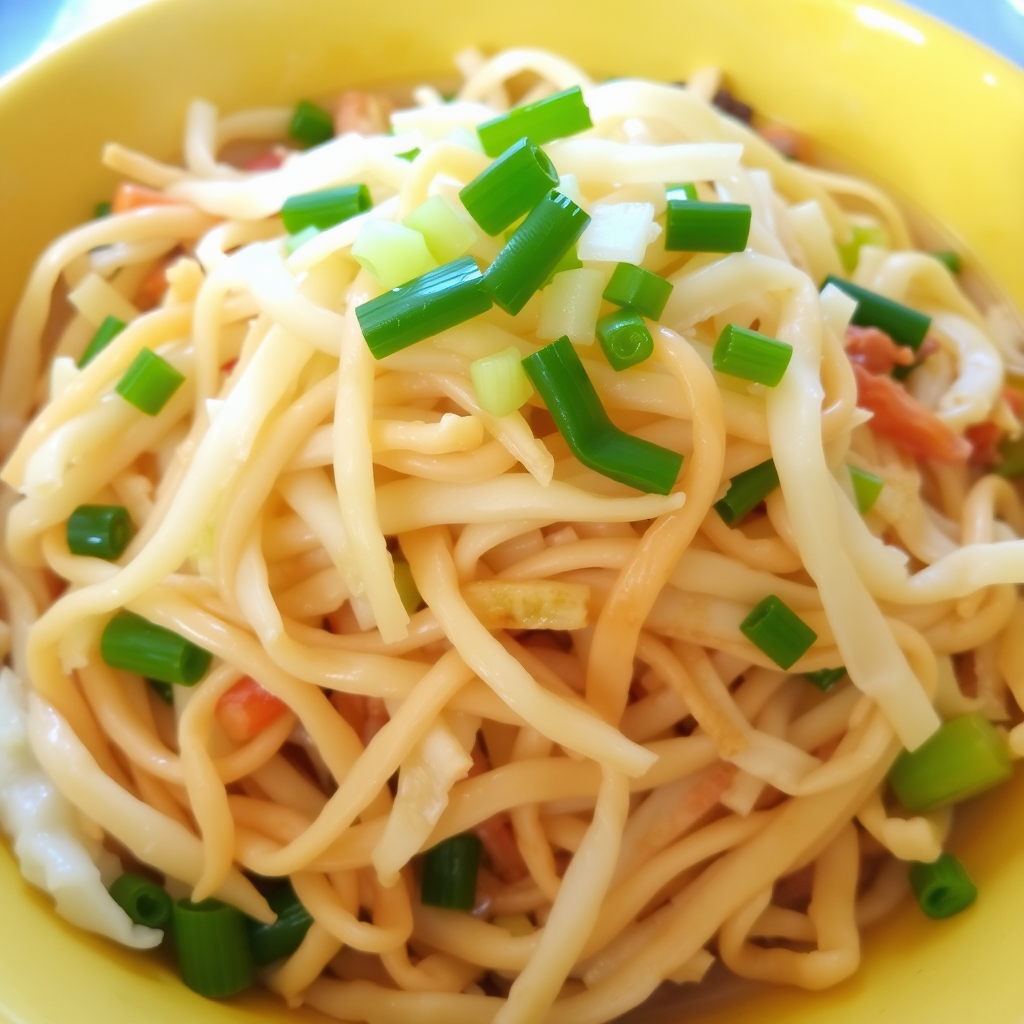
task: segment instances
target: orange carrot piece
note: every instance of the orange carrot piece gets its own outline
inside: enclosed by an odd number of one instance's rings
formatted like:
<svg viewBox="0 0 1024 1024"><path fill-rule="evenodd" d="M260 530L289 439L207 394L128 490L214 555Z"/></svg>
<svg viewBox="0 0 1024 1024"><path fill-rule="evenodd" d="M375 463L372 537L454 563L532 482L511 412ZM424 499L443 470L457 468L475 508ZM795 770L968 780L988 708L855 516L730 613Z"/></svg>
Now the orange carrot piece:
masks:
<svg viewBox="0 0 1024 1024"><path fill-rule="evenodd" d="M287 705L266 690L250 677L244 677L220 697L217 705L216 718L221 728L233 741L242 742L251 739L274 722L288 710Z"/></svg>
<svg viewBox="0 0 1024 1024"><path fill-rule="evenodd" d="M121 182L115 192L111 206L112 213L117 214L140 208L162 205L186 205L183 200L170 196L163 192L130 182Z"/></svg>

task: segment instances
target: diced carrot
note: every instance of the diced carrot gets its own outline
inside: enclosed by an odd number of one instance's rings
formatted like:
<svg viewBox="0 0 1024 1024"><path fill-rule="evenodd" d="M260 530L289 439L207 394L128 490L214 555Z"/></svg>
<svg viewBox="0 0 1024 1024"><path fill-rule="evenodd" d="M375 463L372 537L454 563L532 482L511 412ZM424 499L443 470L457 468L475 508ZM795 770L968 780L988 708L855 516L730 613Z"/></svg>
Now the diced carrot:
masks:
<svg viewBox="0 0 1024 1024"><path fill-rule="evenodd" d="M911 396L901 385L889 377L872 375L857 362L851 362L858 388L858 405L874 413L869 425L872 431L888 438L898 447L913 457L949 463L965 462L972 451L970 443L959 436L930 410Z"/></svg>
<svg viewBox="0 0 1024 1024"><path fill-rule="evenodd" d="M184 200L166 194L166 193L130 182L122 182L117 186L111 206L112 213L122 213L132 210L146 207L162 205L186 205Z"/></svg>
<svg viewBox="0 0 1024 1024"><path fill-rule="evenodd" d="M252 157L243 164L243 170L254 172L279 169L283 162L287 152L278 148L271 150Z"/></svg>
<svg viewBox="0 0 1024 1024"><path fill-rule="evenodd" d="M388 131L393 104L387 96L360 90L347 90L341 94L335 104L333 117L336 136L351 132L356 132L365 136L383 134Z"/></svg>
<svg viewBox="0 0 1024 1024"><path fill-rule="evenodd" d="M216 711L216 718L223 731L231 738L239 742L249 740L269 726L288 710L285 704L250 677L245 677L219 698Z"/></svg>
<svg viewBox="0 0 1024 1024"><path fill-rule="evenodd" d="M224 373L230 374L237 364L238 362L238 358L234 358L221 365L220 370Z"/></svg>
<svg viewBox="0 0 1024 1024"><path fill-rule="evenodd" d="M336 691L331 694L330 699L335 708L349 724L360 738L364 746L368 745L375 735L390 720L386 706L381 699Z"/></svg>
<svg viewBox="0 0 1024 1024"><path fill-rule="evenodd" d="M473 831L481 842L495 872L503 881L510 884L522 880L530 873L520 853L508 812L501 812L475 825ZM478 743L472 751L473 765L469 773L469 777L480 775L490 770L490 763Z"/></svg>
<svg viewBox="0 0 1024 1024"><path fill-rule="evenodd" d="M1003 435L1002 429L994 422L990 420L967 427L963 435L972 447L972 452L969 460L971 464L984 468L994 465L999 459L999 443Z"/></svg>
<svg viewBox="0 0 1024 1024"><path fill-rule="evenodd" d="M846 329L845 346L847 357L853 362L857 362L869 372L875 374L889 374L895 366L908 366L913 364L915 357L913 350L906 346L896 344L887 333L876 328L851 325Z"/></svg>
<svg viewBox="0 0 1024 1024"><path fill-rule="evenodd" d="M149 271L139 284L134 297L134 303L143 312L154 308L161 302L168 288L166 273L169 266L178 256L172 256L161 260Z"/></svg>

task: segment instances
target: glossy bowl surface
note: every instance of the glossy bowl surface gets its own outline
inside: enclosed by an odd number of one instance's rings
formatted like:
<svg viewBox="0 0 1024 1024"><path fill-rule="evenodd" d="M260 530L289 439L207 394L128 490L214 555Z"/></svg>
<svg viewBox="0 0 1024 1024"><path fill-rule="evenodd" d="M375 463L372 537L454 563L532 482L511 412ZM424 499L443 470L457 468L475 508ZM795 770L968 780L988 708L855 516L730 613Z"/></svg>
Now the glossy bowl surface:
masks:
<svg viewBox="0 0 1024 1024"><path fill-rule="evenodd" d="M0 228L3 237L0 324L6 323L33 260L53 236L90 216L94 203L110 193L115 177L98 163L101 144L112 139L170 159L178 152L186 103L196 95L211 99L225 111L331 93L348 84L449 77L452 53L471 42L488 49L533 44L561 51L597 75L643 75L675 81L708 62L725 67L736 91L763 112L805 130L838 157L913 202L946 228L1015 303L1024 308L1024 75L999 57L916 12L883 0L635 0L627 4L605 0L507 0L499 4L452 0L159 0L89 34L0 83ZM709 1008L699 999L685 1012L646 1012L637 1019L715 1024L1013 1024L1024 1021L1024 782L1019 781L965 814L957 848L978 881L981 895L973 909L950 921L931 924L912 905L866 937L862 970L849 982L820 994L777 989L755 990L735 1004ZM165 962L152 955L130 953L64 925L43 897L21 880L9 852L0 849L0 1018L12 1024L217 1024L321 1017L303 1011L290 1017L276 1000L257 995L227 1005L204 1001L183 987Z"/></svg>

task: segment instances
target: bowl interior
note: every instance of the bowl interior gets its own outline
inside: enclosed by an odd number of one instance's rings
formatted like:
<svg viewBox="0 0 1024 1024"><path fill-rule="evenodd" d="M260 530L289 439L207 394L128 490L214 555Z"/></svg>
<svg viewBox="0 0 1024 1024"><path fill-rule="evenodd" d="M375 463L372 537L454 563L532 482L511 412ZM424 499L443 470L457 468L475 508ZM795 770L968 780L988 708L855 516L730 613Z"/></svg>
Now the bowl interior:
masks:
<svg viewBox="0 0 1024 1024"><path fill-rule="evenodd" d="M597 75L641 75L673 81L710 62L724 67L736 92L761 111L803 129L843 162L908 198L947 230L1018 307L1024 307L1024 276L1020 271L1019 225L1024 224L1024 75L998 57L925 17L886 0L772 0L643 0L628 7L603 0L512 0L500 6L457 0L381 0L361 4L337 0L157 0L13 76L0 86L0 223L4 230L3 272L0 276L0 325L6 324L32 262L52 237L90 216L94 203L109 196L115 177L98 164L101 145L111 139L169 159L178 151L186 102L201 95L226 110L328 94L347 84L449 77L452 54L464 46L538 45L562 52ZM1024 816L1017 811L1024 794L1020 780L964 814L958 846L982 892L973 909L949 922L931 923L911 905L866 936L863 970L847 983L819 994L753 987L725 1008L699 997L680 1010L646 1011L636 1019L714 1024L789 1024L984 1020L988 1024L1010 1024L1024 1019L1024 975L1017 960L1024 943ZM44 898L21 880L11 855L0 853L0 1015L13 1024L75 1021L79 1024L169 1024L183 1020L204 1024L283 1019L279 1002L256 994L228 1004L211 1004L188 991L161 957L127 952L64 925ZM294 1019L321 1020L301 1010Z"/></svg>

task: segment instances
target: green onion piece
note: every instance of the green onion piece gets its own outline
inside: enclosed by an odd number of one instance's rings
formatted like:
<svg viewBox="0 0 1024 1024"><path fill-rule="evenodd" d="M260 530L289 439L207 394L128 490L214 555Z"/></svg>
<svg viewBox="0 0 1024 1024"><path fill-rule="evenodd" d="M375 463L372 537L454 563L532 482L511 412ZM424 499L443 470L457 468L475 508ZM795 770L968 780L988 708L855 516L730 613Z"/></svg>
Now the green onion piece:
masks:
<svg viewBox="0 0 1024 1024"><path fill-rule="evenodd" d="M402 222L405 226L417 231L422 235L429 250L439 264L448 263L465 254L477 239L474 231L455 211L443 196L437 195L431 197L405 217Z"/></svg>
<svg viewBox="0 0 1024 1024"><path fill-rule="evenodd" d="M563 337L524 359L523 366L546 405L559 430L580 462L599 473L648 493L669 494L674 485L683 461L680 454L628 434L614 426L608 417L577 353L567 338Z"/></svg>
<svg viewBox="0 0 1024 1024"><path fill-rule="evenodd" d="M370 209L372 200L366 184L354 184L288 197L281 209L282 221L287 232L295 234L310 226L325 230Z"/></svg>
<svg viewBox="0 0 1024 1024"><path fill-rule="evenodd" d="M255 979L253 962L250 950L245 917L239 910L215 899L207 899L197 904L183 898L173 904L173 928L181 978L189 988L208 998L224 998L238 993L251 986Z"/></svg>
<svg viewBox="0 0 1024 1024"><path fill-rule="evenodd" d="M499 155L520 139L526 137L536 146L589 129L593 126L589 110L584 102L580 88L575 86L536 102L515 108L509 112L478 126L478 135L485 153L493 158Z"/></svg>
<svg viewBox="0 0 1024 1024"><path fill-rule="evenodd" d="M118 383L115 389L125 400L147 415L156 417L184 381L184 376L161 357L149 349L142 349Z"/></svg>
<svg viewBox="0 0 1024 1024"><path fill-rule="evenodd" d="M817 638L817 634L775 595L770 595L757 604L740 624L741 632L756 646L781 668L788 669L805 654Z"/></svg>
<svg viewBox="0 0 1024 1024"><path fill-rule="evenodd" d="M126 912L133 923L152 928L162 928L169 922L172 912L172 899L162 887L137 874L126 872L117 878L109 887L110 896Z"/></svg>
<svg viewBox="0 0 1024 1024"><path fill-rule="evenodd" d="M351 251L353 257L385 289L391 289L438 268L438 264L430 252L422 235L417 231L403 225L384 220L367 220L362 225Z"/></svg>
<svg viewBox="0 0 1024 1024"><path fill-rule="evenodd" d="M957 252L950 250L932 252L931 255L945 265L951 273L958 274L962 269L962 261L960 256Z"/></svg>
<svg viewBox="0 0 1024 1024"><path fill-rule="evenodd" d="M423 607L424 602L418 590L408 562L400 559L395 559L393 567L394 580L399 596L406 611L411 614Z"/></svg>
<svg viewBox="0 0 1024 1024"><path fill-rule="evenodd" d="M469 366L478 404L486 412L495 416L506 416L522 407L533 392L533 388L523 367L519 351L514 347L476 360Z"/></svg>
<svg viewBox="0 0 1024 1024"><path fill-rule="evenodd" d="M838 245L839 255L844 268L848 274L853 274L859 262L860 250L865 245L872 245L884 247L888 246L888 237L884 229L874 226L869 227L854 225L851 231L851 241Z"/></svg>
<svg viewBox="0 0 1024 1024"><path fill-rule="evenodd" d="M847 671L844 665L836 668L824 669L813 672L803 673L804 677L823 692L829 692L840 681L847 675Z"/></svg>
<svg viewBox="0 0 1024 1024"><path fill-rule="evenodd" d="M884 481L876 475L853 466L847 466L858 509L861 515L867 514L874 506L884 486Z"/></svg>
<svg viewBox="0 0 1024 1024"><path fill-rule="evenodd" d="M1004 437L999 446L1000 461L995 467L995 472L1006 478L1013 478L1024 475L1024 437L1014 440Z"/></svg>
<svg viewBox="0 0 1024 1024"><path fill-rule="evenodd" d="M466 833L450 837L428 850L424 856L421 886L421 902L426 905L458 910L471 910L475 905L477 876L482 843L475 835Z"/></svg>
<svg viewBox="0 0 1024 1024"><path fill-rule="evenodd" d="M602 348L611 366L617 371L622 371L647 359L653 354L653 339L642 317L631 309L621 309L598 319L596 326L596 332Z"/></svg>
<svg viewBox="0 0 1024 1024"><path fill-rule="evenodd" d="M564 256L576 243L590 220L589 216L562 193L552 189L529 214L500 252L485 274L487 286L495 302L504 310L513 315L519 312L555 269Z"/></svg>
<svg viewBox="0 0 1024 1024"><path fill-rule="evenodd" d="M889 773L890 785L903 806L915 815L951 803L959 802L1005 781L1011 776L1012 771L1006 745L989 721L979 713L972 713L943 723L933 735L914 751L905 751L898 757Z"/></svg>
<svg viewBox="0 0 1024 1024"><path fill-rule="evenodd" d="M543 150L522 137L460 191L459 196L468 212L485 232L492 236L497 235L531 210L553 189L559 185L559 175Z"/></svg>
<svg viewBox="0 0 1024 1024"><path fill-rule="evenodd" d="M173 706L174 702L173 691L172 685L155 679L147 679L148 684L160 698L167 704Z"/></svg>
<svg viewBox="0 0 1024 1024"><path fill-rule="evenodd" d="M972 904L977 896L977 888L959 859L948 853L943 853L934 863L913 863L909 870L909 880L920 907L927 916L934 919L943 919L957 914Z"/></svg>
<svg viewBox="0 0 1024 1024"><path fill-rule="evenodd" d="M875 327L887 333L897 344L905 345L917 351L924 339L931 325L931 318L908 307L848 281L829 275L822 286L833 284L858 302L850 323L858 326Z"/></svg>
<svg viewBox="0 0 1024 1024"><path fill-rule="evenodd" d="M770 459L732 477L727 494L713 505L721 518L729 527L734 527L754 508L779 486L779 478L774 460Z"/></svg>
<svg viewBox="0 0 1024 1024"><path fill-rule="evenodd" d="M294 234L289 234L286 239L285 246L287 254L290 255L303 245L314 238L320 233L320 229L313 225L309 225L300 231Z"/></svg>
<svg viewBox="0 0 1024 1024"><path fill-rule="evenodd" d="M295 894L290 881L286 883L267 895L267 902L277 915L277 920L268 924L249 919L247 923L249 945L253 962L260 968L290 955L300 946L313 920L311 916Z"/></svg>
<svg viewBox="0 0 1024 1024"><path fill-rule="evenodd" d="M211 662L211 654L178 634L132 613L120 612L109 621L101 636L100 649L104 661L111 667L132 672L163 682L191 686L198 682L205 674Z"/></svg>
<svg viewBox="0 0 1024 1024"><path fill-rule="evenodd" d="M403 153L397 154L398 158L411 162L414 161L421 151L420 147L414 147L414 148Z"/></svg>
<svg viewBox="0 0 1024 1024"><path fill-rule="evenodd" d="M603 298L617 305L634 310L642 316L655 321L660 318L673 288L672 283L658 275L632 264L620 262L613 273L603 293Z"/></svg>
<svg viewBox="0 0 1024 1024"><path fill-rule="evenodd" d="M114 560L120 557L131 538L132 528L127 510L122 506L81 505L74 510L68 519L66 531L68 547L72 554Z"/></svg>
<svg viewBox="0 0 1024 1024"><path fill-rule="evenodd" d="M78 368L84 368L124 330L126 326L125 322L109 314L99 326L78 361Z"/></svg>
<svg viewBox="0 0 1024 1024"><path fill-rule="evenodd" d="M668 251L713 252L741 252L746 248L751 220L751 206L743 204L698 201L687 198L673 198L670 193L667 203L665 246Z"/></svg>
<svg viewBox="0 0 1024 1024"><path fill-rule="evenodd" d="M792 346L786 343L757 332L729 323L723 330L713 351L713 367L717 371L773 387L779 385L792 357Z"/></svg>
<svg viewBox="0 0 1024 1024"><path fill-rule="evenodd" d="M110 216L112 212L112 204L108 201L97 202L94 211L94 219L101 219Z"/></svg>
<svg viewBox="0 0 1024 1024"><path fill-rule="evenodd" d="M375 358L380 359L451 327L464 322L491 308L492 300L485 283L484 276L473 257L466 256L429 272L357 307L356 315L368 346Z"/></svg>
<svg viewBox="0 0 1024 1024"><path fill-rule="evenodd" d="M699 198L695 183L673 183L666 185L666 200L688 200L695 201Z"/></svg>
<svg viewBox="0 0 1024 1024"><path fill-rule="evenodd" d="M308 147L318 145L334 137L334 126L332 117L327 111L304 99L296 107L288 129L290 137L301 144Z"/></svg>

